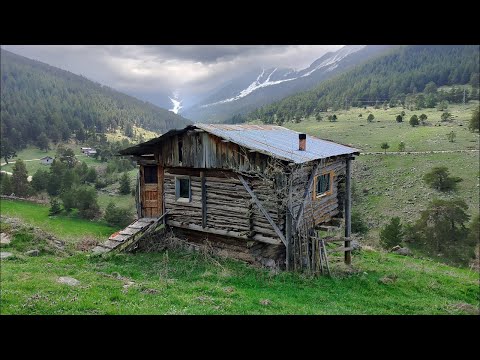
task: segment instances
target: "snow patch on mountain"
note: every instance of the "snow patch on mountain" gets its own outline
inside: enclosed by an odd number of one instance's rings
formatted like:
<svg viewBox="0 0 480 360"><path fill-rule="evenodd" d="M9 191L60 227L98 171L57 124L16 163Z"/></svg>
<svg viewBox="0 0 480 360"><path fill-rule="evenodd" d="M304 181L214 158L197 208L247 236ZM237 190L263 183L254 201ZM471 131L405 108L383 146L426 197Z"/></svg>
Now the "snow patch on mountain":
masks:
<svg viewBox="0 0 480 360"><path fill-rule="evenodd" d="M172 99L169 95L169 98L173 105L173 108L168 110L173 112L177 115L179 111L182 107L181 102L182 101L178 99L179 94L177 90L173 93L173 97Z"/></svg>
<svg viewBox="0 0 480 360"><path fill-rule="evenodd" d="M270 81L271 76L277 69L276 67L268 76L264 83L259 80L265 75L265 70L262 70L262 73L258 76L256 80L250 84L247 88L243 90L236 96L216 102L200 106L203 108L211 106L229 102L237 100L244 97L248 95L257 89L269 86L278 84L284 82L293 80L296 78L291 78L282 80Z"/></svg>
<svg viewBox="0 0 480 360"><path fill-rule="evenodd" d="M242 90L235 96L223 100L199 106L202 108L213 106L238 100L261 88L276 85L287 81L291 81L300 78L309 76L316 71L322 69L326 72L331 71L337 67L339 62L349 55L362 49L366 45L354 45L352 46L347 46L337 51L310 70L310 68L314 63L309 67L299 71L292 70L283 75L283 77L290 76L286 79L271 81L271 76L276 72L278 68L271 71L264 81L260 80L265 77L265 69L263 69L259 76L247 88Z"/></svg>

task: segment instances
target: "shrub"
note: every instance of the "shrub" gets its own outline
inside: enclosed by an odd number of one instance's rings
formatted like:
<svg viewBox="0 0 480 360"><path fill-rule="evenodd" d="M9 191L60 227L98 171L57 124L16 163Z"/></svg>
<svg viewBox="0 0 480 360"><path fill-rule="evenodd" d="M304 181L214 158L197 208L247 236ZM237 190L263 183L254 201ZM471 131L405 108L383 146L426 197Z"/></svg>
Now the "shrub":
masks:
<svg viewBox="0 0 480 360"><path fill-rule="evenodd" d="M412 127L419 125L419 121L417 115L414 115L410 118L409 123Z"/></svg>
<svg viewBox="0 0 480 360"><path fill-rule="evenodd" d="M429 173L425 174L423 178L426 184L432 188L441 191L445 192L446 191L455 190L458 183L464 180L458 177L451 177L447 167L434 167Z"/></svg>
<svg viewBox="0 0 480 360"><path fill-rule="evenodd" d="M53 198L53 196L50 200L50 203L49 216L52 216L57 214L61 212L62 209L61 208L60 203L57 198Z"/></svg>
<svg viewBox="0 0 480 360"><path fill-rule="evenodd" d="M369 230L367 225L361 216L359 212L355 211L352 211L351 216L351 229L352 233L366 234Z"/></svg>
<svg viewBox="0 0 480 360"><path fill-rule="evenodd" d="M478 131L479 131L480 125L480 113L479 108L478 108L473 111L472 116L469 123L469 130L473 132Z"/></svg>
<svg viewBox="0 0 480 360"><path fill-rule="evenodd" d="M125 172L122 176L120 180L120 185L119 192L124 195L125 195L130 193L130 180L127 173Z"/></svg>
<svg viewBox="0 0 480 360"><path fill-rule="evenodd" d="M447 262L459 265L468 265L475 255L474 251L478 238L473 241L469 236L469 229L465 227L465 223L469 220L469 215L465 212L468 208L467 204L461 199L451 200L445 200L435 199L428 205L427 209L420 213L420 217L409 230L405 240L411 243L413 248L424 254L432 257L445 259Z"/></svg>
<svg viewBox="0 0 480 360"><path fill-rule="evenodd" d="M132 222L133 218L131 213L129 209L125 208L119 208L111 201L107 206L105 212L104 219L109 225L122 227L126 226Z"/></svg>
<svg viewBox="0 0 480 360"><path fill-rule="evenodd" d="M404 234L402 225L399 217L393 217L387 225L381 230L380 235L380 243L384 249L390 249L393 247L402 243Z"/></svg>

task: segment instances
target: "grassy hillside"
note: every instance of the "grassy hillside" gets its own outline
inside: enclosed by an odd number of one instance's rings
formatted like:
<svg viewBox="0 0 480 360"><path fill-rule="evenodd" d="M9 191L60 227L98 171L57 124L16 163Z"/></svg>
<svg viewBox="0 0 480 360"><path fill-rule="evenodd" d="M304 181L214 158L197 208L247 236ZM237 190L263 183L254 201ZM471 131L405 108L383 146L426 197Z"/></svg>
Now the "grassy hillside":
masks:
<svg viewBox="0 0 480 360"><path fill-rule="evenodd" d="M430 261L371 251L363 251L353 257L354 272L346 273L339 268L333 278L324 277L310 278L294 273L275 273L251 267L236 261L179 251L156 253L122 254L105 259L89 256L78 252L72 256L63 257L42 253L37 257L27 257L21 252L28 248L28 235L14 235L10 245L2 247L2 251L12 252L15 256L2 260L0 283L2 290L0 296L0 314L7 314L471 314L478 313L478 274L468 270L454 268ZM60 276L69 276L81 281L78 286L70 286L56 282ZM30 247L36 246L33 239Z"/></svg>
<svg viewBox="0 0 480 360"><path fill-rule="evenodd" d="M92 221L78 218L74 212L69 216L64 214L57 216L48 216L49 206L45 205L21 201L5 200L1 199L0 206L2 216L14 217L22 220L26 223L33 225L66 241L71 243L75 243L84 237L91 237L99 240L103 240L120 229L112 227L101 221Z"/></svg>
<svg viewBox="0 0 480 360"><path fill-rule="evenodd" d="M366 237L366 241L374 245L378 245L378 238L379 228L386 224L392 217L398 216L404 222L412 222L418 219L420 211L425 210L429 202L434 198L449 199L460 198L466 201L468 208L467 213L473 216L479 213L479 153L475 152L468 153L451 153L407 155L371 155L359 156L353 163L353 180L355 188L355 195L352 208L359 211L363 219L368 223L370 230ZM453 175L461 177L463 181L459 183L457 191L445 193L439 192L426 186L422 177L435 166L446 166Z"/></svg>
<svg viewBox="0 0 480 360"><path fill-rule="evenodd" d="M406 144L406 151L456 150L479 149L479 135L468 131L468 122L472 115L472 111L479 106L479 101L472 101L465 105L450 104L448 110L453 116L453 122L441 122L441 116L442 112L435 109L410 110L400 107L390 108L386 110L369 107L366 110L362 108L352 108L348 110L330 111L322 113L323 121L316 121L314 117L309 117L298 124L289 122L283 125L296 131L303 131L311 135L353 146L364 152L384 151L379 146L386 141L391 147L386 151L398 151L398 144L402 141ZM408 122L412 115L420 116L422 114L427 115L428 126L420 126L412 127ZM452 131L456 133L455 142L449 142L446 135ZM405 112L404 120L401 124L396 122L396 117L403 111ZM335 114L338 119L335 123L327 120L328 116ZM374 114L374 122L367 123L368 114Z"/></svg>
<svg viewBox="0 0 480 360"><path fill-rule="evenodd" d="M70 72L2 50L1 49L1 98L2 140L17 149L36 143L42 131L52 141L68 141L71 137L84 138L89 132L108 133L120 129L124 131L130 126L136 125L157 132L165 132L170 129L183 127L192 122L167 110L129 96Z"/></svg>

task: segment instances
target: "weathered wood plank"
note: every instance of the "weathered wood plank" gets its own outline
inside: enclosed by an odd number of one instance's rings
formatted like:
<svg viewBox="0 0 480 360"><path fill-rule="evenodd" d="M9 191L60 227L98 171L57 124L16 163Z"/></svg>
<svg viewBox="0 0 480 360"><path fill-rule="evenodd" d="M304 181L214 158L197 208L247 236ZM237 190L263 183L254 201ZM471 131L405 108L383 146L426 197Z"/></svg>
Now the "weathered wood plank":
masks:
<svg viewBox="0 0 480 360"><path fill-rule="evenodd" d="M304 194L303 202L301 203L299 211L296 220L295 229L297 230L299 226L299 224L302 219L303 214L306 204L309 199L309 196L315 175L321 163L317 163L312 171L306 188Z"/></svg>
<svg viewBox="0 0 480 360"><path fill-rule="evenodd" d="M254 193L250 188L248 184L245 180L242 175L238 175L238 177L244 186L248 193L249 193L256 204L265 217L267 219L274 229L276 233L281 240L286 246L286 240L283 234L278 227L274 222L267 211L266 211L262 205L262 204Z"/></svg>
<svg viewBox="0 0 480 360"><path fill-rule="evenodd" d="M204 228L199 225L190 224L186 224L176 221L168 219L167 224L172 226L177 227L193 230L220 235L237 238L248 240L252 239L261 242L277 245L283 243L276 239L256 235L252 238L250 238L246 235L238 232L232 231L222 230L208 227Z"/></svg>

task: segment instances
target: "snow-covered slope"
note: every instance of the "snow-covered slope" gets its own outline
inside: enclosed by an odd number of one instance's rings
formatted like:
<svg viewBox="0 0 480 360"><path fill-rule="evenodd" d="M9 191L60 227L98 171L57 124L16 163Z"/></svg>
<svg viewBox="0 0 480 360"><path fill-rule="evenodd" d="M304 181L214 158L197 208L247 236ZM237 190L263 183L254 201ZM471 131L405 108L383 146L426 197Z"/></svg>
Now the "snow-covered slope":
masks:
<svg viewBox="0 0 480 360"><path fill-rule="evenodd" d="M229 119L234 115L244 113L297 92L308 90L317 85L322 81L346 69L359 64L392 46L381 46L347 45L335 52L327 53L315 61L306 69L297 70L273 67L269 69L260 69L240 76L227 84L201 102L180 112L184 116L198 122L222 122Z"/></svg>

